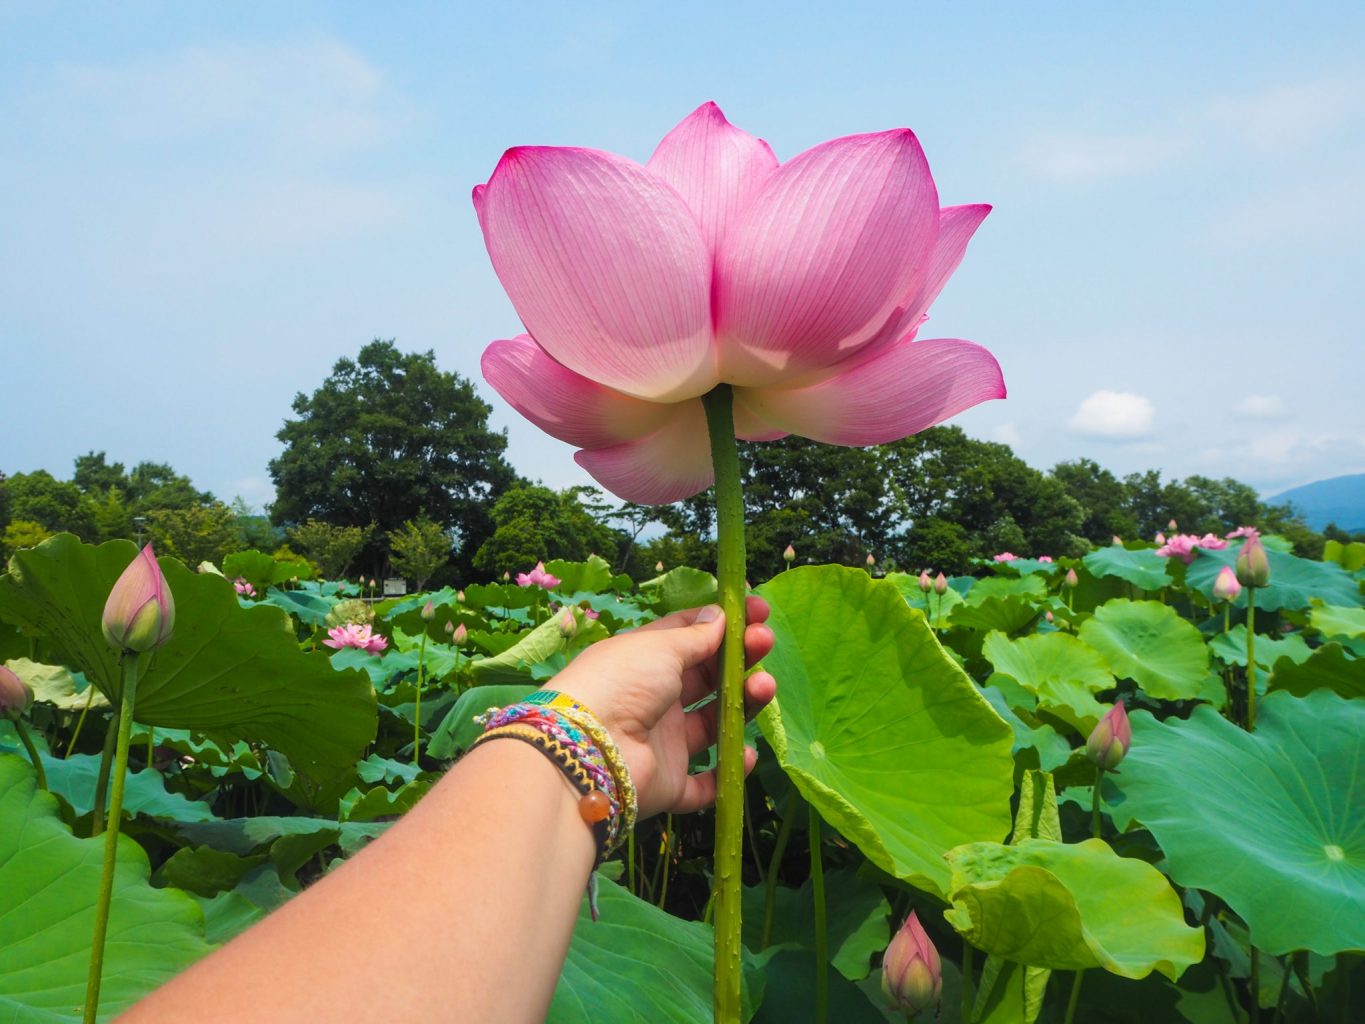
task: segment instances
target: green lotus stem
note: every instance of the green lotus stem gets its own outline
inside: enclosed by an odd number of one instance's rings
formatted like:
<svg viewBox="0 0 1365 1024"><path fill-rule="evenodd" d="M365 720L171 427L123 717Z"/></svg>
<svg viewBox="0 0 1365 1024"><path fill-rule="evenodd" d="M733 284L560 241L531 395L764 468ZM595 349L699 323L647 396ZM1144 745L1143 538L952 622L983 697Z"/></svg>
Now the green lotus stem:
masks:
<svg viewBox="0 0 1365 1024"><path fill-rule="evenodd" d="M1259 1024L1260 1014L1259 998L1260 982L1260 974L1259 951L1253 945L1250 949L1250 974L1248 983L1249 991L1249 1018L1250 1024Z"/></svg>
<svg viewBox="0 0 1365 1024"><path fill-rule="evenodd" d="M87 702L79 717L71 738L63 755L63 760L69 758L74 749L84 723L92 705L96 688L91 684L87 689L88 693Z"/></svg>
<svg viewBox="0 0 1365 1024"><path fill-rule="evenodd" d="M103 746L93 802L91 836L97 836L103 832L105 827L105 808L121 719L120 711L116 707L108 725Z"/></svg>
<svg viewBox="0 0 1365 1024"><path fill-rule="evenodd" d="M795 813L800 799L798 790L793 785L786 803L767 874L765 881L765 907L762 934L759 950L764 949L770 944L774 919L776 891L781 864L791 835Z"/></svg>
<svg viewBox="0 0 1365 1024"><path fill-rule="evenodd" d="M1293 975L1292 964L1295 955L1292 951L1287 957L1284 965L1280 989L1277 997L1274 1014L1272 1018L1272 1024L1278 1024L1282 1021L1290 983Z"/></svg>
<svg viewBox="0 0 1365 1024"><path fill-rule="evenodd" d="M718 542L717 575L720 604L725 613L725 635L719 654L717 717L717 787L714 866L715 912L714 1015L716 1024L738 1024L741 1013L742 964L741 917L744 797L744 656L746 560L744 510L739 460L733 421L733 396L730 386L722 383L703 397L714 468Z"/></svg>
<svg viewBox="0 0 1365 1024"><path fill-rule="evenodd" d="M123 677L112 790L109 806L110 825L106 831L100 890L96 909L95 924L83 1018L84 1024L96 1024L105 945L108 926L116 862L136 691L139 673L139 656L125 653L122 659Z"/></svg>
<svg viewBox="0 0 1365 1024"><path fill-rule="evenodd" d="M13 719L13 726L33 765L37 779L38 786L44 790L48 789L45 773L39 753L36 748L22 719Z"/></svg>
<svg viewBox="0 0 1365 1024"><path fill-rule="evenodd" d="M670 873L673 827L673 816L670 812L666 817L664 837L665 839L663 855L662 881L659 898L656 904L660 909L664 908L667 896Z"/></svg>
<svg viewBox="0 0 1365 1024"><path fill-rule="evenodd" d="M1075 972L1064 1020L1064 1024L1073 1024L1085 971L1082 969Z"/></svg>
<svg viewBox="0 0 1365 1024"><path fill-rule="evenodd" d="M809 828L811 875L814 905L816 976L816 997L815 1018L816 1024L826 1024L828 1016L828 942L824 877L821 846L821 819L814 804L809 804Z"/></svg>
<svg viewBox="0 0 1365 1024"><path fill-rule="evenodd" d="M636 888L635 839L634 832L632 829L627 835L627 854L628 888L632 895L638 895Z"/></svg>
<svg viewBox="0 0 1365 1024"><path fill-rule="evenodd" d="M149 726L147 737L147 768L150 769L153 767L155 744L154 743L154 728Z"/></svg>
<svg viewBox="0 0 1365 1024"><path fill-rule="evenodd" d="M1104 773L1104 769L1097 766L1095 781L1092 792L1092 819L1091 823L1092 837L1097 839L1101 838L1101 786Z"/></svg>
<svg viewBox="0 0 1365 1024"><path fill-rule="evenodd" d="M427 636L424 626L419 652L414 719L414 737L413 766L419 766L421 727L420 711L424 679L424 661Z"/></svg>
<svg viewBox="0 0 1365 1024"><path fill-rule="evenodd" d="M749 810L747 799L747 788L745 789L745 797L744 820L750 848L760 883L764 883L766 877L760 856L757 839L754 817Z"/></svg>
<svg viewBox="0 0 1365 1024"><path fill-rule="evenodd" d="M974 970L973 955L973 948L964 938L963 942L962 965L962 1003L961 1018L964 1023L971 1022L974 1018L975 988L973 974Z"/></svg>
<svg viewBox="0 0 1365 1024"><path fill-rule="evenodd" d="M1254 659L1255 617L1254 587L1246 587L1248 604L1247 609L1247 694L1246 727L1247 731L1254 731L1256 716L1256 663Z"/></svg>

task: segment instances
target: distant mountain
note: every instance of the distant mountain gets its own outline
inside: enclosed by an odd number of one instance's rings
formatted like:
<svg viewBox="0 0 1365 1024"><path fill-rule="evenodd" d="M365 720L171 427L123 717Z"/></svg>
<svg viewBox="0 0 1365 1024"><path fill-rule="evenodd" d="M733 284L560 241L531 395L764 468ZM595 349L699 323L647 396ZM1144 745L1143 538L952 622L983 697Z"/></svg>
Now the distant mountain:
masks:
<svg viewBox="0 0 1365 1024"><path fill-rule="evenodd" d="M1320 530L1329 523L1352 533L1365 531L1365 473L1321 480L1282 492L1269 499L1272 504L1290 503L1302 514L1312 528Z"/></svg>

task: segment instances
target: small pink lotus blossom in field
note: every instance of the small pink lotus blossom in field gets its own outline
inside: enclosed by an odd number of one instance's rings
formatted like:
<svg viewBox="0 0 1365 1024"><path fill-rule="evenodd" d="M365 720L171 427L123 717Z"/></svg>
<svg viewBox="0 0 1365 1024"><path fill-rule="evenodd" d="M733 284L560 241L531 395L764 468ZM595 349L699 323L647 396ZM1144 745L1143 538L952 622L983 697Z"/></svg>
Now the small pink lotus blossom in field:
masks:
<svg viewBox="0 0 1365 1024"><path fill-rule="evenodd" d="M573 614L572 609L566 608L557 621L557 629L561 636L566 639L571 638L577 631L577 622Z"/></svg>
<svg viewBox="0 0 1365 1024"><path fill-rule="evenodd" d="M1111 540L1111 544L1117 546L1122 546L1123 542L1121 537L1118 534L1113 535Z"/></svg>
<svg viewBox="0 0 1365 1024"><path fill-rule="evenodd" d="M464 645L468 638L468 631L465 624L461 622L452 630L451 637L453 643L458 646Z"/></svg>
<svg viewBox="0 0 1365 1024"><path fill-rule="evenodd" d="M998 563L1003 563L1016 560L1020 557L1010 551L1003 551L993 556L993 560Z"/></svg>
<svg viewBox="0 0 1365 1024"><path fill-rule="evenodd" d="M1073 588L1077 586L1079 581L1078 576L1074 568L1068 568L1067 572L1064 578L1063 583L1066 587Z"/></svg>
<svg viewBox="0 0 1365 1024"><path fill-rule="evenodd" d="M252 584L248 582L242 577L239 577L234 580L234 588L237 594L246 597L256 597L256 592Z"/></svg>
<svg viewBox="0 0 1365 1024"><path fill-rule="evenodd" d="M869 569L873 568L876 564L876 560L873 554L869 553L866 558L866 565Z"/></svg>
<svg viewBox="0 0 1365 1024"><path fill-rule="evenodd" d="M596 620L600 618L600 614L601 613L584 604L580 606L586 620Z"/></svg>
<svg viewBox="0 0 1365 1024"><path fill-rule="evenodd" d="M920 589L923 593L927 593L933 588L933 581L928 571L924 569L921 573L918 579L918 584Z"/></svg>
<svg viewBox="0 0 1365 1024"><path fill-rule="evenodd" d="M1158 546L1165 545L1167 541L1166 535L1159 530L1154 537L1154 543L1158 545Z"/></svg>
<svg viewBox="0 0 1365 1024"><path fill-rule="evenodd" d="M370 624L356 624L352 623L335 627L328 630L328 639L323 641L324 645L335 649L354 648L378 654L387 648L387 639L381 635L373 634Z"/></svg>
<svg viewBox="0 0 1365 1024"><path fill-rule="evenodd" d="M1227 540L1247 538L1254 536L1259 537L1259 531L1256 527L1243 525L1225 535Z"/></svg>
<svg viewBox="0 0 1365 1024"><path fill-rule="evenodd" d="M1242 587L1237 578L1233 567L1224 565L1219 571L1212 588L1212 594L1215 599L1225 602L1231 602L1236 600L1240 594Z"/></svg>
<svg viewBox="0 0 1365 1024"><path fill-rule="evenodd" d="M882 990L884 995L895 1008L910 1015L915 1015L939 1004L942 988L941 961L936 948L919 922L916 914L913 910L885 951L883 962Z"/></svg>
<svg viewBox="0 0 1365 1024"><path fill-rule="evenodd" d="M941 597L945 594L949 588L948 580L942 571L936 577L934 581L934 590L936 594Z"/></svg>
<svg viewBox="0 0 1365 1024"><path fill-rule="evenodd" d="M1178 531L1178 524L1176 518L1171 518L1168 522L1167 527L1169 531L1174 532Z"/></svg>
<svg viewBox="0 0 1365 1024"><path fill-rule="evenodd" d="M789 564L795 560L796 556L796 552L793 545L789 543L782 553L783 560Z"/></svg>
<svg viewBox="0 0 1365 1024"><path fill-rule="evenodd" d="M1088 738L1086 748L1086 756L1103 771L1113 770L1125 757L1132 744L1131 726L1124 705L1120 700L1100 720Z"/></svg>
<svg viewBox="0 0 1365 1024"><path fill-rule="evenodd" d="M983 401L1006 397L1000 367L987 350L966 340L917 338L929 307L964 256L969 240L990 210L985 204L942 207L919 141L906 128L833 139L781 163L766 143L730 124L714 103L706 103L667 134L646 164L587 148L530 146L510 149L472 196L491 262L528 333L491 343L481 359L484 376L503 398L542 430L579 448L575 460L606 488L626 500L656 505L691 497L714 482L709 437L701 397L723 383L733 387L734 434L745 440L773 440L792 433L825 443L858 446L886 443L919 432Z"/></svg>
<svg viewBox="0 0 1365 1024"><path fill-rule="evenodd" d="M1186 565L1191 564L1196 556L1196 549L1219 550L1227 547L1227 542L1209 532L1201 537L1190 534L1177 534L1169 538L1166 543L1154 552L1160 557L1179 557Z"/></svg>
<svg viewBox="0 0 1365 1024"><path fill-rule="evenodd" d="M1218 550L1225 549L1228 545L1227 541L1219 537L1212 533L1207 533L1198 539L1198 546L1206 550Z"/></svg>
<svg viewBox="0 0 1365 1024"><path fill-rule="evenodd" d="M533 586L539 586L548 590L558 586L561 581L556 577L546 571L543 562L537 562L536 566L528 573L518 573L516 579L517 584L522 587Z"/></svg>
<svg viewBox="0 0 1365 1024"><path fill-rule="evenodd" d="M1054 560L1052 556L1042 555L1037 558L1037 562L1045 564L1052 564Z"/></svg>
<svg viewBox="0 0 1365 1024"><path fill-rule="evenodd" d="M1045 614L1045 620L1051 624L1054 620L1054 616L1053 612L1049 610Z"/></svg>

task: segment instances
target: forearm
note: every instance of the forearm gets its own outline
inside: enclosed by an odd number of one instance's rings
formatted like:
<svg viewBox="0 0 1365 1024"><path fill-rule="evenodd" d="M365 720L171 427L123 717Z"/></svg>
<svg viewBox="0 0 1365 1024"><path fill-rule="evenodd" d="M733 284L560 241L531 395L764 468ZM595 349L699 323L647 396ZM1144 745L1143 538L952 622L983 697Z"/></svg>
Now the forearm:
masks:
<svg viewBox="0 0 1365 1024"><path fill-rule="evenodd" d="M264 1012L275 1022L426 1021L531 1022L543 1019L564 959L594 853L592 834L578 814L577 796L557 768L540 751L508 739L483 745L463 760L413 810L362 853L253 928L143 1001L120 1020L126 1024L172 1019L190 1008L199 1023L239 1022L246 1014Z"/></svg>

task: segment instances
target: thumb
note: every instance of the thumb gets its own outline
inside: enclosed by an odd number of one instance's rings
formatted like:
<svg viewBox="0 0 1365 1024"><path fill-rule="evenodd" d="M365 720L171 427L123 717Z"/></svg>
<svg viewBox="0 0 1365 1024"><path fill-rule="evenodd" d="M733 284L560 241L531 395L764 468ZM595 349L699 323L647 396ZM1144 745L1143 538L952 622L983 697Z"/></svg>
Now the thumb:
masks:
<svg viewBox="0 0 1365 1024"><path fill-rule="evenodd" d="M698 610L691 624L667 631L673 643L674 649L682 660L684 669L695 666L712 657L717 653L725 634L725 613L719 605L711 604Z"/></svg>

